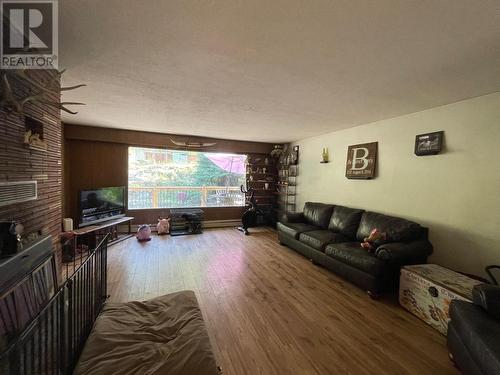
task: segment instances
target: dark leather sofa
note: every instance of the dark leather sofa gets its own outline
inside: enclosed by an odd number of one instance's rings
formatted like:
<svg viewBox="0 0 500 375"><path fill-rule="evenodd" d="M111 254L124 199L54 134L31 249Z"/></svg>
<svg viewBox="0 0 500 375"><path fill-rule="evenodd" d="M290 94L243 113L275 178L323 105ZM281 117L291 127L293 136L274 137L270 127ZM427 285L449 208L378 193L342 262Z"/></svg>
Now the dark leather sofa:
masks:
<svg viewBox="0 0 500 375"><path fill-rule="evenodd" d="M364 289L373 297L392 289L396 289L398 285L400 268L404 265L426 263L427 258L432 252L433 248L427 238L428 230L416 223L403 219L372 212L342 206L311 202L307 202L302 213L289 213L277 225L278 234L280 243L286 245L300 253L315 263L323 266ZM371 253L361 247L360 243L367 237L374 228L387 233L387 241L379 246Z"/></svg>
<svg viewBox="0 0 500 375"><path fill-rule="evenodd" d="M500 287L481 283L473 288L473 303L459 300L452 300L450 307L450 319L447 339L450 356L460 370L466 375L500 375Z"/></svg>

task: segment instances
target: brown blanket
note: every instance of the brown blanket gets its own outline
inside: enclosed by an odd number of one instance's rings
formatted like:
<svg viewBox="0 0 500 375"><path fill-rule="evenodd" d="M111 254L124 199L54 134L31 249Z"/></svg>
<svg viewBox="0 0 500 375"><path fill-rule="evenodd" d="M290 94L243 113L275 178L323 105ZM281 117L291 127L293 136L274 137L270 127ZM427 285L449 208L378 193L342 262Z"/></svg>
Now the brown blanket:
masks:
<svg viewBox="0 0 500 375"><path fill-rule="evenodd" d="M76 375L106 375L117 374L121 375L134 374L149 375L153 374L184 375L214 375L218 373L208 336L196 298L192 291L182 291L142 302L112 303L107 304L95 323L91 334L87 341L74 373Z"/></svg>

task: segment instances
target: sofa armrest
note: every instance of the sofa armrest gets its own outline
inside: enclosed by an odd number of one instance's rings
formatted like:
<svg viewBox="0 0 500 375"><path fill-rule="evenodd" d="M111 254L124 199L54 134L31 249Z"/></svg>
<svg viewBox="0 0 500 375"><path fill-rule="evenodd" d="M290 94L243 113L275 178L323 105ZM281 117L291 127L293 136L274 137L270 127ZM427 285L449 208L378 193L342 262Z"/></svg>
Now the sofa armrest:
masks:
<svg viewBox="0 0 500 375"><path fill-rule="evenodd" d="M294 212L289 212L284 215L286 222L293 223L298 223L305 222L304 214L301 211L300 213Z"/></svg>
<svg viewBox="0 0 500 375"><path fill-rule="evenodd" d="M498 286L487 284L480 284L473 287L472 294L474 304L479 306L483 308L488 314L496 319L500 319L500 287Z"/></svg>
<svg viewBox="0 0 500 375"><path fill-rule="evenodd" d="M400 242L388 243L380 245L375 251L376 257L382 260L405 264L405 262L411 262L418 261L422 262L423 259L432 254L433 248L432 244L426 240L419 240L406 243Z"/></svg>

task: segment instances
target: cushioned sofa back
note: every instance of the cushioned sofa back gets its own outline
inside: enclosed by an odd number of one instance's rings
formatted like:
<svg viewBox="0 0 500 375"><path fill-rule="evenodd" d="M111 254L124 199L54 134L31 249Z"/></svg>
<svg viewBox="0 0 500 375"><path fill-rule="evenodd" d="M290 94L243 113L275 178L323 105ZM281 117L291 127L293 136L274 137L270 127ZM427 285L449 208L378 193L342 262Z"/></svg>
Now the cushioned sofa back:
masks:
<svg viewBox="0 0 500 375"><path fill-rule="evenodd" d="M334 206L326 204L313 202L306 202L304 208L303 212L305 220L310 224L326 229L330 220Z"/></svg>
<svg viewBox="0 0 500 375"><path fill-rule="evenodd" d="M375 228L383 232L386 232L388 236L388 242L406 242L416 240L425 237L426 229L418 224L414 222L399 218L372 212L364 212L362 215L359 227L357 231L356 238L358 241L362 241L366 237L368 237L371 231Z"/></svg>
<svg viewBox="0 0 500 375"><path fill-rule="evenodd" d="M364 210L356 209L343 206L335 205L329 224L328 229L342 234L346 236L351 239L355 239L357 231Z"/></svg>

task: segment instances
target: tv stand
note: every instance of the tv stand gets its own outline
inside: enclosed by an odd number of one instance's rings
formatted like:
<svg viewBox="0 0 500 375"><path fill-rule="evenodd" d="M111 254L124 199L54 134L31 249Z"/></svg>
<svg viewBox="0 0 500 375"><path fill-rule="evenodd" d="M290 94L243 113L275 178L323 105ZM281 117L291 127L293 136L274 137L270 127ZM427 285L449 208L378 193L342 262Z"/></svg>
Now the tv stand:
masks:
<svg viewBox="0 0 500 375"><path fill-rule="evenodd" d="M76 257L77 249L83 245L87 247L87 250L91 250L95 248L102 239L108 234L110 233L108 245L112 245L129 238L133 236L131 228L131 222L135 217L119 217L121 218L113 219L108 221L93 225L86 226L72 231L73 237L72 249L68 252L63 250L63 262L73 262ZM128 229L127 233L119 233L118 226L125 223L128 224Z"/></svg>

